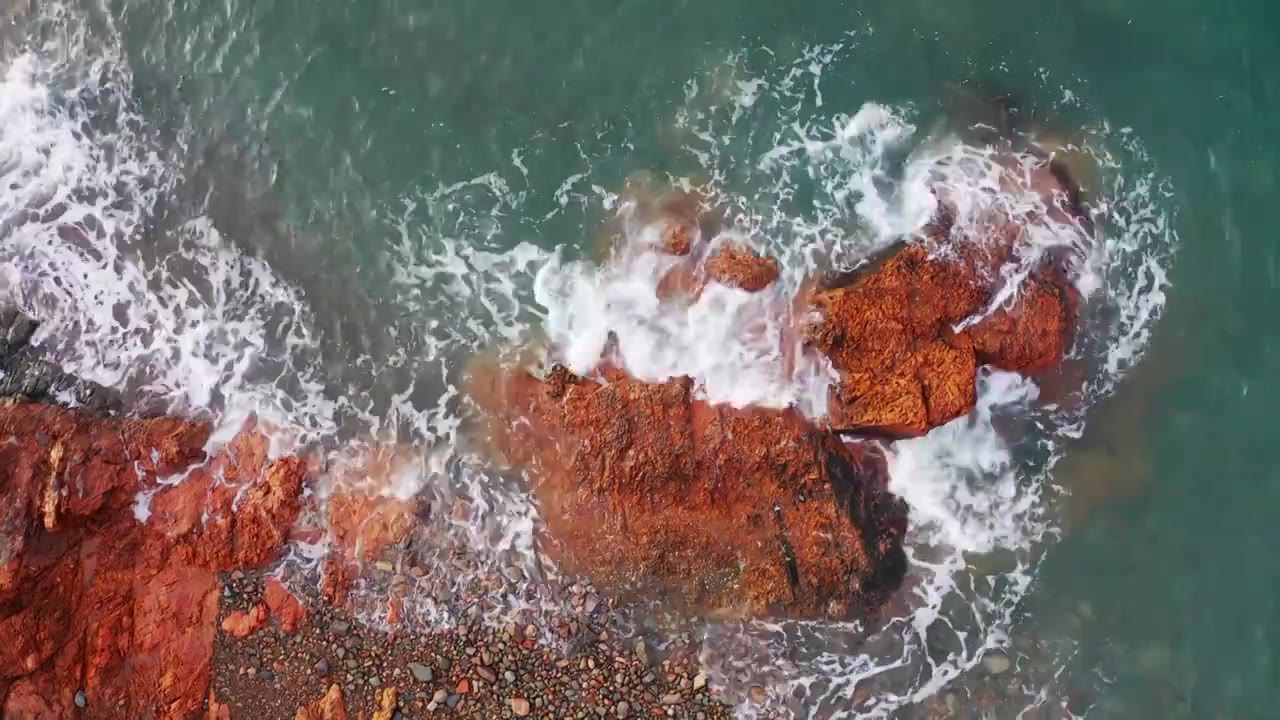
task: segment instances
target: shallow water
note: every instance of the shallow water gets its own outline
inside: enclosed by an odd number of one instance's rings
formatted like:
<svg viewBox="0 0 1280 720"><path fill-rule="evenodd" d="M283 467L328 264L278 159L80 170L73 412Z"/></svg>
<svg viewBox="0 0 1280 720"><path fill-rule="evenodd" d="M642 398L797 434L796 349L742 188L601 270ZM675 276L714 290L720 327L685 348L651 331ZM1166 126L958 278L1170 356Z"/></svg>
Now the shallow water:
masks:
<svg viewBox="0 0 1280 720"><path fill-rule="evenodd" d="M710 181L720 203L744 217L743 237L784 260L784 280L794 283L823 258L852 263L912 221L911 160L930 150L937 119L966 109L957 84L1006 95L1102 157L1101 252L1079 352L1094 369L1077 410L1030 410L1023 401L1034 389L997 374L985 380L983 412L907 446L895 457L894 487L912 502L916 596L907 612L869 641L854 627L802 624L705 627L709 664L730 689L765 682L775 702L798 714L1016 716L1161 717L1271 717L1280 645L1270 508L1280 486L1271 453L1280 336L1270 314L1280 263L1263 216L1278 186L1272 117L1280 104L1280 18L1269 3L1166 3L1158 13L1134 1L879 3L853 11L843 3L577 3L303 3L290 0L182 4L139 1L10 4L1 99L0 291L46 321L45 347L73 371L126 390L141 407L208 415L230 432L251 412L279 425L278 450L396 439L419 449L394 489L479 507L468 525L431 527L443 570L516 566L537 577L528 549L536 515L520 487L465 451L457 386L466 359L477 351L513 351L545 333L581 341L601 297L624 301L629 288L605 282L598 294L566 298L556 287L585 287L583 267L627 177L643 172ZM754 374L749 347L725 359L714 312L659 331L687 352L649 357L652 372L699 372L714 395L716 378L752 377L749 400L802 401L813 393ZM1002 416L1033 420L1038 431L1012 444L994 431ZM1014 669L991 680L980 658L1005 645ZM424 600L420 622L450 623L449 609ZM459 566L457 548L480 548Z"/></svg>

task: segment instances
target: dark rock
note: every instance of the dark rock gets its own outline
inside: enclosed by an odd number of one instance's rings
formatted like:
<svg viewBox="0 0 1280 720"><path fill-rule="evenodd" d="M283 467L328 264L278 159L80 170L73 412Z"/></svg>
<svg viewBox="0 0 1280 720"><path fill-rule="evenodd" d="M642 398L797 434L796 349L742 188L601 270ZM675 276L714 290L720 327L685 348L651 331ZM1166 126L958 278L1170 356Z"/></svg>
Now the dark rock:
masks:
<svg viewBox="0 0 1280 720"><path fill-rule="evenodd" d="M434 677L433 672L431 668L420 663L412 662L408 664L409 671L417 681L425 683L433 682Z"/></svg>
<svg viewBox="0 0 1280 720"><path fill-rule="evenodd" d="M35 402L49 402L82 409L94 415L108 415L119 414L124 406L118 393L97 384L76 378L40 357L40 351L29 343L38 324L12 308L0 308L0 398L19 397Z"/></svg>

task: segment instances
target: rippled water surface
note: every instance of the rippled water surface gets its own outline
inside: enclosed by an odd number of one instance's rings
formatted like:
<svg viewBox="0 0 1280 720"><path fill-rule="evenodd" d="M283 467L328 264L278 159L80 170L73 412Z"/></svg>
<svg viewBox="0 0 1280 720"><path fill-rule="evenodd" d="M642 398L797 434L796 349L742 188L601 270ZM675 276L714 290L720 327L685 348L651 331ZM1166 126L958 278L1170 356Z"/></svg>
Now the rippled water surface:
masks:
<svg viewBox="0 0 1280 720"><path fill-rule="evenodd" d="M855 263L919 221L920 167L965 153L942 120L979 112L975 97L1008 95L1037 132L1074 143L1091 159L1098 235L1078 284L1089 296L1073 361L1085 370L1070 402L1034 403L1042 388L999 372L982 377L976 412L894 451L892 487L912 505L909 589L884 625L698 623L706 664L734 699L752 684L769 689L769 707L801 717L1269 718L1280 682L1275 513L1280 497L1275 443L1280 395L1279 255L1269 212L1277 194L1280 93L1280 12L1270 2L1166 2L1158 9L1131 0L653 3L226 0L222 2L23 0L6 5L0 37L0 295L44 320L41 343L71 371L124 390L138 408L210 417L226 436L253 414L273 427L278 451L326 447L335 478L375 447L399 446L389 491L474 510L431 519L419 540L431 571L420 581L410 621L444 627L454 620L444 589L472 592L475 577L503 577L485 589L495 608L556 606L555 571L531 552L538 516L520 480L491 466L467 441L461 373L476 354L513 355L547 337L588 358L602 329L622 330L647 376L692 373L716 400L821 408L821 373L788 384L769 374L774 359L742 339L737 320L769 312L730 292L679 318L637 304L636 274L599 271L591 261L627 179L710 187L712 202L737 217L739 239L782 260L784 292L819 268ZM324 543L292 547L284 562L308 582ZM957 173L944 181L981 199L982 173ZM1080 239L1058 228L1044 242L1075 247Z"/></svg>

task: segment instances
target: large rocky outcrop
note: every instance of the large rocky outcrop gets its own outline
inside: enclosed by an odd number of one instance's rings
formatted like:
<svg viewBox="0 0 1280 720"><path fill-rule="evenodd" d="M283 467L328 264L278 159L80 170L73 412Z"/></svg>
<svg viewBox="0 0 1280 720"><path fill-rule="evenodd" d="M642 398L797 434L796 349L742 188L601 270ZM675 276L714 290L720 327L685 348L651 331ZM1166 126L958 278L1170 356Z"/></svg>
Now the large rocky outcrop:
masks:
<svg viewBox="0 0 1280 720"><path fill-rule="evenodd" d="M202 464L209 427L176 419L130 420L96 416L53 405L7 401L0 409L0 635L0 716L16 718L188 718L200 714L207 694L219 593L218 571L262 564L274 557L297 513L304 468L296 458L269 460L266 438L248 427L212 461ZM134 516L140 493L151 493L149 519L144 525Z"/></svg>
<svg viewBox="0 0 1280 720"><path fill-rule="evenodd" d="M508 462L528 466L557 556L565 566L612 590L664 589L703 611L736 608L753 615L822 616L845 617L875 609L900 582L906 564L901 544L906 518L904 505L885 491L877 456L864 448L852 448L791 410L737 410L696 400L688 378L648 384L611 371L607 384L577 377L558 367L544 380L518 369L473 375L472 397L490 412L489 437Z"/></svg>
<svg viewBox="0 0 1280 720"><path fill-rule="evenodd" d="M886 491L886 471L871 444L842 442L840 435L885 439L916 436L968 413L975 406L977 373L982 365L1031 374L1058 364L1072 339L1077 301L1060 256L1052 256L1023 279L1011 302L992 309L1009 263L1032 229L1045 223L1084 223L1068 181L1046 162L1011 154L995 158L1004 189L1020 197L1040 198L1039 210L1011 212L995 206L959 223L960 204L943 187L936 190L939 217L918 237L908 238L853 275L806 285L791 303L791 317L812 319L783 329L782 340L824 354L838 372L825 417L807 420L793 410L716 407L697 399L688 377L648 384L629 377L613 341L588 379L556 366L543 378L520 369L473 365L470 392L486 419L485 435L505 461L528 470L556 553L563 565L609 588L665 589L702 611L740 607L745 613L810 617L855 615L874 611L899 586L904 570L905 506ZM670 268L655 288L659 298L694 298L712 281L756 293L778 279L777 262L712 237L721 219L701 217L701 199L686 193L655 199L647 187L631 202L632 244L615 245L611 261L627 263L639 253L663 254Z"/></svg>

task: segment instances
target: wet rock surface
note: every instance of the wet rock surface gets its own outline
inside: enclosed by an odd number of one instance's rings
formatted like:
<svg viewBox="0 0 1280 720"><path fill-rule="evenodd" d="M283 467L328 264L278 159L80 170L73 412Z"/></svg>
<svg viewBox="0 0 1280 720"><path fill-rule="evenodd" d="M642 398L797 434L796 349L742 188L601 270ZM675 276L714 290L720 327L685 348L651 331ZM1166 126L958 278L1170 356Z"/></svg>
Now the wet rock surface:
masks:
<svg viewBox="0 0 1280 720"><path fill-rule="evenodd" d="M971 411L976 401L975 385L978 368L984 366L1030 375L1048 370L1062 361L1072 341L1078 309L1078 295L1067 274L1071 250L1057 249L1029 273L1009 299L1001 300L1005 270L1012 265L1027 233L1047 222L1087 227L1070 187L1046 162L1023 169L1016 154L1001 158L1013 168L1000 176L1008 190L1040 197L1042 209L1014 214L1000 207L982 212L959 229L955 222L956 208L944 189L936 192L939 215L918 238L891 248L865 269L814 292L810 299L821 317L808 328L807 341L829 359L841 377L830 391L828 424L848 434L895 438L919 436Z"/></svg>
<svg viewBox="0 0 1280 720"><path fill-rule="evenodd" d="M927 245L915 244L902 248L875 271L846 286L815 292L813 302L822 318L809 328L808 341L829 358L841 377L831 390L828 419L830 426L849 434L893 438L918 436L967 413L975 406L977 369L983 365L1028 374L1051 368L1063 358L1074 331L1075 301L1067 284L1047 268L1033 276L1008 308L1000 308L975 324L957 329L965 320L982 315L994 291L970 261L932 254Z"/></svg>
<svg viewBox="0 0 1280 720"><path fill-rule="evenodd" d="M737 610L755 616L847 617L872 611L900 584L906 563L901 544L906 525L906 506L886 492L880 456L868 446L851 447L792 411L738 410L695 400L689 379L647 384L614 372L604 384L557 368L543 381L520 369L488 378L488 386L472 394L497 416L489 435L507 461L528 467L559 560L611 591L663 588L691 607L705 611Z"/></svg>
<svg viewBox="0 0 1280 720"><path fill-rule="evenodd" d="M12 307L0 306L0 398L24 398L32 401L61 403L74 405L94 414L116 414L122 409L122 402L118 394L98 384L79 379L62 371L58 366L42 358L37 348L30 344L39 324Z"/></svg>

